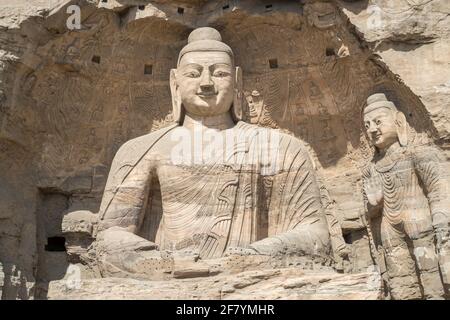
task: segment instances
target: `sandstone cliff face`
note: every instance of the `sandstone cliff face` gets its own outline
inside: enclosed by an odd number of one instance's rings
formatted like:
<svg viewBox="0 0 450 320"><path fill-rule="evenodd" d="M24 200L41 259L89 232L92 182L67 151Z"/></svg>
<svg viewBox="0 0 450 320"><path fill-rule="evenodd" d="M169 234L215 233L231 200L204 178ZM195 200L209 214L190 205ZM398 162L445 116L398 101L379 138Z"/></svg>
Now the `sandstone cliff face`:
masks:
<svg viewBox="0 0 450 320"><path fill-rule="evenodd" d="M363 0L351 3L341 3L344 12L355 26L356 30L364 39L374 53L378 54L391 71L399 76L404 82L423 103L430 118L442 143L448 143L450 130L448 101L450 92L449 47L450 28L449 19L450 5L448 1L384 1L380 0L365 4Z"/></svg>
<svg viewBox="0 0 450 320"><path fill-rule="evenodd" d="M166 125L171 121L170 109L169 72L176 64L177 55L191 29L201 26L217 27L236 55L236 62L244 70L244 86L249 103L246 113L247 120L285 129L306 142L331 198L330 208L335 211L352 249L351 262L347 267L348 272L365 270L371 264L367 240L358 217L362 209L360 168L371 156L372 152L361 129L361 112L366 96L378 89L385 90L409 119L411 143L435 142L450 155L449 66L449 5L447 0L420 1L341 1L212 1L52 0L5 0L0 5L0 285L3 298L46 297L48 281L62 279L68 267L61 237L61 222L64 214L77 209L97 210L112 158L121 144L130 139ZM68 30L67 22L74 12L69 7L75 4L81 9L80 29ZM259 91L266 113L253 110L251 92Z"/></svg>

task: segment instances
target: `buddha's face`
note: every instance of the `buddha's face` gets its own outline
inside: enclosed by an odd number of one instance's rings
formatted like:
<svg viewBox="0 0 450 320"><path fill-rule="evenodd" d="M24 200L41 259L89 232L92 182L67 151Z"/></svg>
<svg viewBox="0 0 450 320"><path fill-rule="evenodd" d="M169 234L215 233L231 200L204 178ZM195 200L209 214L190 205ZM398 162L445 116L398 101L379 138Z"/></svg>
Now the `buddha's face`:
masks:
<svg viewBox="0 0 450 320"><path fill-rule="evenodd" d="M186 112L190 114L201 116L209 116L222 114L229 111L233 101L234 91L234 66L231 58L226 52L189 52L184 55L181 60L177 72L176 80L178 88L178 93Z"/></svg>
<svg viewBox="0 0 450 320"><path fill-rule="evenodd" d="M392 111L386 108L379 108L368 112L364 116L364 123L367 134L371 143L381 150L385 149L394 143L398 140L397 126L395 121L395 117Z"/></svg>

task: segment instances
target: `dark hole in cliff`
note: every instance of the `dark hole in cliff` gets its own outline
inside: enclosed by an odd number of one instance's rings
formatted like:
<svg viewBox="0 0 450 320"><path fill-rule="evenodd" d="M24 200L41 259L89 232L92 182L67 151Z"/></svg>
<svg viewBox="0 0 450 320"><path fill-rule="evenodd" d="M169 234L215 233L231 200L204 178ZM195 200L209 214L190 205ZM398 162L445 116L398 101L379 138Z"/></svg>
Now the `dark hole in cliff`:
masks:
<svg viewBox="0 0 450 320"><path fill-rule="evenodd" d="M278 63L277 59L269 59L269 65L271 69L278 68Z"/></svg>
<svg viewBox="0 0 450 320"><path fill-rule="evenodd" d="M96 55L95 54L92 58L92 62L95 63L100 64L101 58L100 56Z"/></svg>
<svg viewBox="0 0 450 320"><path fill-rule="evenodd" d="M107 3L109 1L107 0L102 0L103 3Z"/></svg>
<svg viewBox="0 0 450 320"><path fill-rule="evenodd" d="M335 52L333 48L326 48L326 56L334 56L335 54Z"/></svg>
<svg viewBox="0 0 450 320"><path fill-rule="evenodd" d="M51 237L47 238L47 244L45 245L45 249L46 251L59 252L64 252L66 251L65 242L65 238L63 237Z"/></svg>
<svg viewBox="0 0 450 320"><path fill-rule="evenodd" d="M266 11L271 11L273 7L273 5L271 4L269 4L265 6Z"/></svg>
<svg viewBox="0 0 450 320"><path fill-rule="evenodd" d="M184 8L180 7L179 6L177 10L178 14L182 15L184 12Z"/></svg>
<svg viewBox="0 0 450 320"><path fill-rule="evenodd" d="M144 67L144 74L147 75L151 75L152 73L152 69L153 69L152 65L148 64L147 63Z"/></svg>
<svg viewBox="0 0 450 320"><path fill-rule="evenodd" d="M413 117L413 114L411 113L407 114L410 116L408 117Z"/></svg>
<svg viewBox="0 0 450 320"><path fill-rule="evenodd" d="M139 10L145 10L145 5L140 5L138 6Z"/></svg>
<svg viewBox="0 0 450 320"><path fill-rule="evenodd" d="M225 5L222 7L224 11L225 10L229 9L229 6L230 8L229 4L228 4L226 5Z"/></svg>
<svg viewBox="0 0 450 320"><path fill-rule="evenodd" d="M346 233L348 234L343 234L343 237L346 244L352 244L352 240L351 233Z"/></svg>

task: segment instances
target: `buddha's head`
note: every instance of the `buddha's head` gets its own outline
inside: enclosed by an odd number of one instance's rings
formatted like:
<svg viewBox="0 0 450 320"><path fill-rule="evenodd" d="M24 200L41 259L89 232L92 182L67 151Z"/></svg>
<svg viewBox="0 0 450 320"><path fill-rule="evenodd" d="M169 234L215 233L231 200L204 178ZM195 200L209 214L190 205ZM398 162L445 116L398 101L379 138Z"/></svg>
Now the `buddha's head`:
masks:
<svg viewBox="0 0 450 320"><path fill-rule="evenodd" d="M221 35L217 30L207 27L193 30L188 39L188 43L180 52L176 69L171 69L170 80L174 118L177 123L182 123L185 112L195 116L210 116L219 115L230 111L235 121L240 120L242 115L242 77L240 68L235 67L233 53L230 47L221 41Z"/></svg>
<svg viewBox="0 0 450 320"><path fill-rule="evenodd" d="M377 93L368 97L366 106L364 109L364 124L366 132L371 143L379 150L384 150L393 144L398 141L403 146L407 146L407 126L406 119L403 113L397 110L396 106L392 102L387 100L385 94L381 93Z"/></svg>

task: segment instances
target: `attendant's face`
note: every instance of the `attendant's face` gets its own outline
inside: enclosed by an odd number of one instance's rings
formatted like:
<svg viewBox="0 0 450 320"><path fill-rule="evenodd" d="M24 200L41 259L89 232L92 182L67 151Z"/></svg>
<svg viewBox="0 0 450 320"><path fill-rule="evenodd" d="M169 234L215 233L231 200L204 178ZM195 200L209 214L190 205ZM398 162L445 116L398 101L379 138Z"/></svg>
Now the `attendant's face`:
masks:
<svg viewBox="0 0 450 320"><path fill-rule="evenodd" d="M226 52L189 52L182 57L176 75L177 89L186 112L190 114L201 116L209 116L222 114L228 111L233 103L234 89L235 85L234 80L234 66L231 58Z"/></svg>
<svg viewBox="0 0 450 320"><path fill-rule="evenodd" d="M382 150L388 147L394 143L398 140L397 127L394 115L392 111L386 108L380 108L372 110L364 115L364 123L367 134L371 143L377 147L377 148Z"/></svg>

